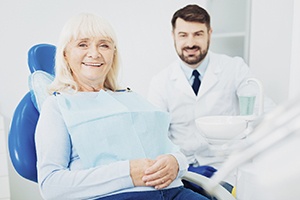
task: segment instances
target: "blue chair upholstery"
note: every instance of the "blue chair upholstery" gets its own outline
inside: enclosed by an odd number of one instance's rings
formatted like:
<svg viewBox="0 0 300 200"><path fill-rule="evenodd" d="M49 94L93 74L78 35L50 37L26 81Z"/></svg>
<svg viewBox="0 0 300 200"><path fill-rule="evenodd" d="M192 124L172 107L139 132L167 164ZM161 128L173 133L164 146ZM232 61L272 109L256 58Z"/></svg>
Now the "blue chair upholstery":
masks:
<svg viewBox="0 0 300 200"><path fill-rule="evenodd" d="M31 94L29 91L21 100L16 108L13 116L9 133L8 138L8 146L9 150L10 158L14 167L18 174L27 179L32 181L37 182L36 155L35 143L34 138L36 124L39 117L39 113L32 101ZM39 44L30 48L28 55L28 65L31 73L40 70L45 71L53 75L54 75L54 60L56 48L54 45L48 44Z"/></svg>
<svg viewBox="0 0 300 200"><path fill-rule="evenodd" d="M38 44L34 46L28 51L28 65L31 73L35 72L33 71L41 70L46 72L52 75L54 75L54 66L55 60L54 62L55 56L56 48L54 45L46 44Z"/></svg>

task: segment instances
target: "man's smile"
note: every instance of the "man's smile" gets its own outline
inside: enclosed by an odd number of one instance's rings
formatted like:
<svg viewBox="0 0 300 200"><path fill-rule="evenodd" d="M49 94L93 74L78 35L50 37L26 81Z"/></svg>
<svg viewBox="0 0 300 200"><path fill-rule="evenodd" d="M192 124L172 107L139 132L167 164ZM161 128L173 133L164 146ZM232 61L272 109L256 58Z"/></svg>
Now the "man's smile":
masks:
<svg viewBox="0 0 300 200"><path fill-rule="evenodd" d="M183 51L187 52L189 54L193 54L197 53L200 49L200 47L196 46L192 46L194 47L187 47L183 48Z"/></svg>

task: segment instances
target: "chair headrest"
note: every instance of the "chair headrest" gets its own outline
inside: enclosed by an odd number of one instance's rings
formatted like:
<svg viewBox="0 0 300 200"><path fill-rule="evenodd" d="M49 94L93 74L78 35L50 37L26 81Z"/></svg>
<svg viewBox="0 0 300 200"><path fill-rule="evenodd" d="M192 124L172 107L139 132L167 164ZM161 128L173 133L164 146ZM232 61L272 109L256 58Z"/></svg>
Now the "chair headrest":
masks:
<svg viewBox="0 0 300 200"><path fill-rule="evenodd" d="M38 44L33 46L32 46L28 52L28 63L31 73L36 72L34 71L40 70L44 71L52 75L54 75L55 57L56 48L54 45L48 44Z"/></svg>

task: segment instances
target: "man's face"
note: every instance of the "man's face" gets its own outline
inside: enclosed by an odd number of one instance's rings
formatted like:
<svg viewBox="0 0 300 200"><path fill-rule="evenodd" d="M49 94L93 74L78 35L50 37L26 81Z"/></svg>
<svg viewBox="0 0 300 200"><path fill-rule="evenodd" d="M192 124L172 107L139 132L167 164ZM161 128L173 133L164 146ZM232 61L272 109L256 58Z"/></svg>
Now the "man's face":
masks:
<svg viewBox="0 0 300 200"><path fill-rule="evenodd" d="M174 43L176 50L180 58L192 68L196 68L199 64L205 57L207 54L210 42L210 40L212 29L208 30L205 24L196 22L187 22L180 18L176 19L176 25L173 31L173 35Z"/></svg>

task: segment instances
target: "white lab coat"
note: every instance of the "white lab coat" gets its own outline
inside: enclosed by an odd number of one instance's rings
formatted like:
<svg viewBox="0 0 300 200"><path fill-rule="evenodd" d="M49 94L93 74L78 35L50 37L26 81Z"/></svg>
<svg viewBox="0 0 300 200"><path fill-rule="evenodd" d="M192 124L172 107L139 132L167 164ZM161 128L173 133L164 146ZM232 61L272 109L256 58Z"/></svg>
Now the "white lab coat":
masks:
<svg viewBox="0 0 300 200"><path fill-rule="evenodd" d="M201 116L216 115L238 115L239 113L237 90L240 84L246 79L252 76L248 66L241 58L237 57L232 58L228 56L209 52L210 57L208 66L204 75L197 97L194 93L180 66L180 61L178 60L173 63L153 78L150 85L148 99L155 105L170 113L171 115L171 124L169 130L169 137L175 144L179 146L183 153L187 156L189 163L193 163L197 160L200 165L212 165L223 161L224 157L215 157L208 149L208 144L196 127L195 120Z"/></svg>

